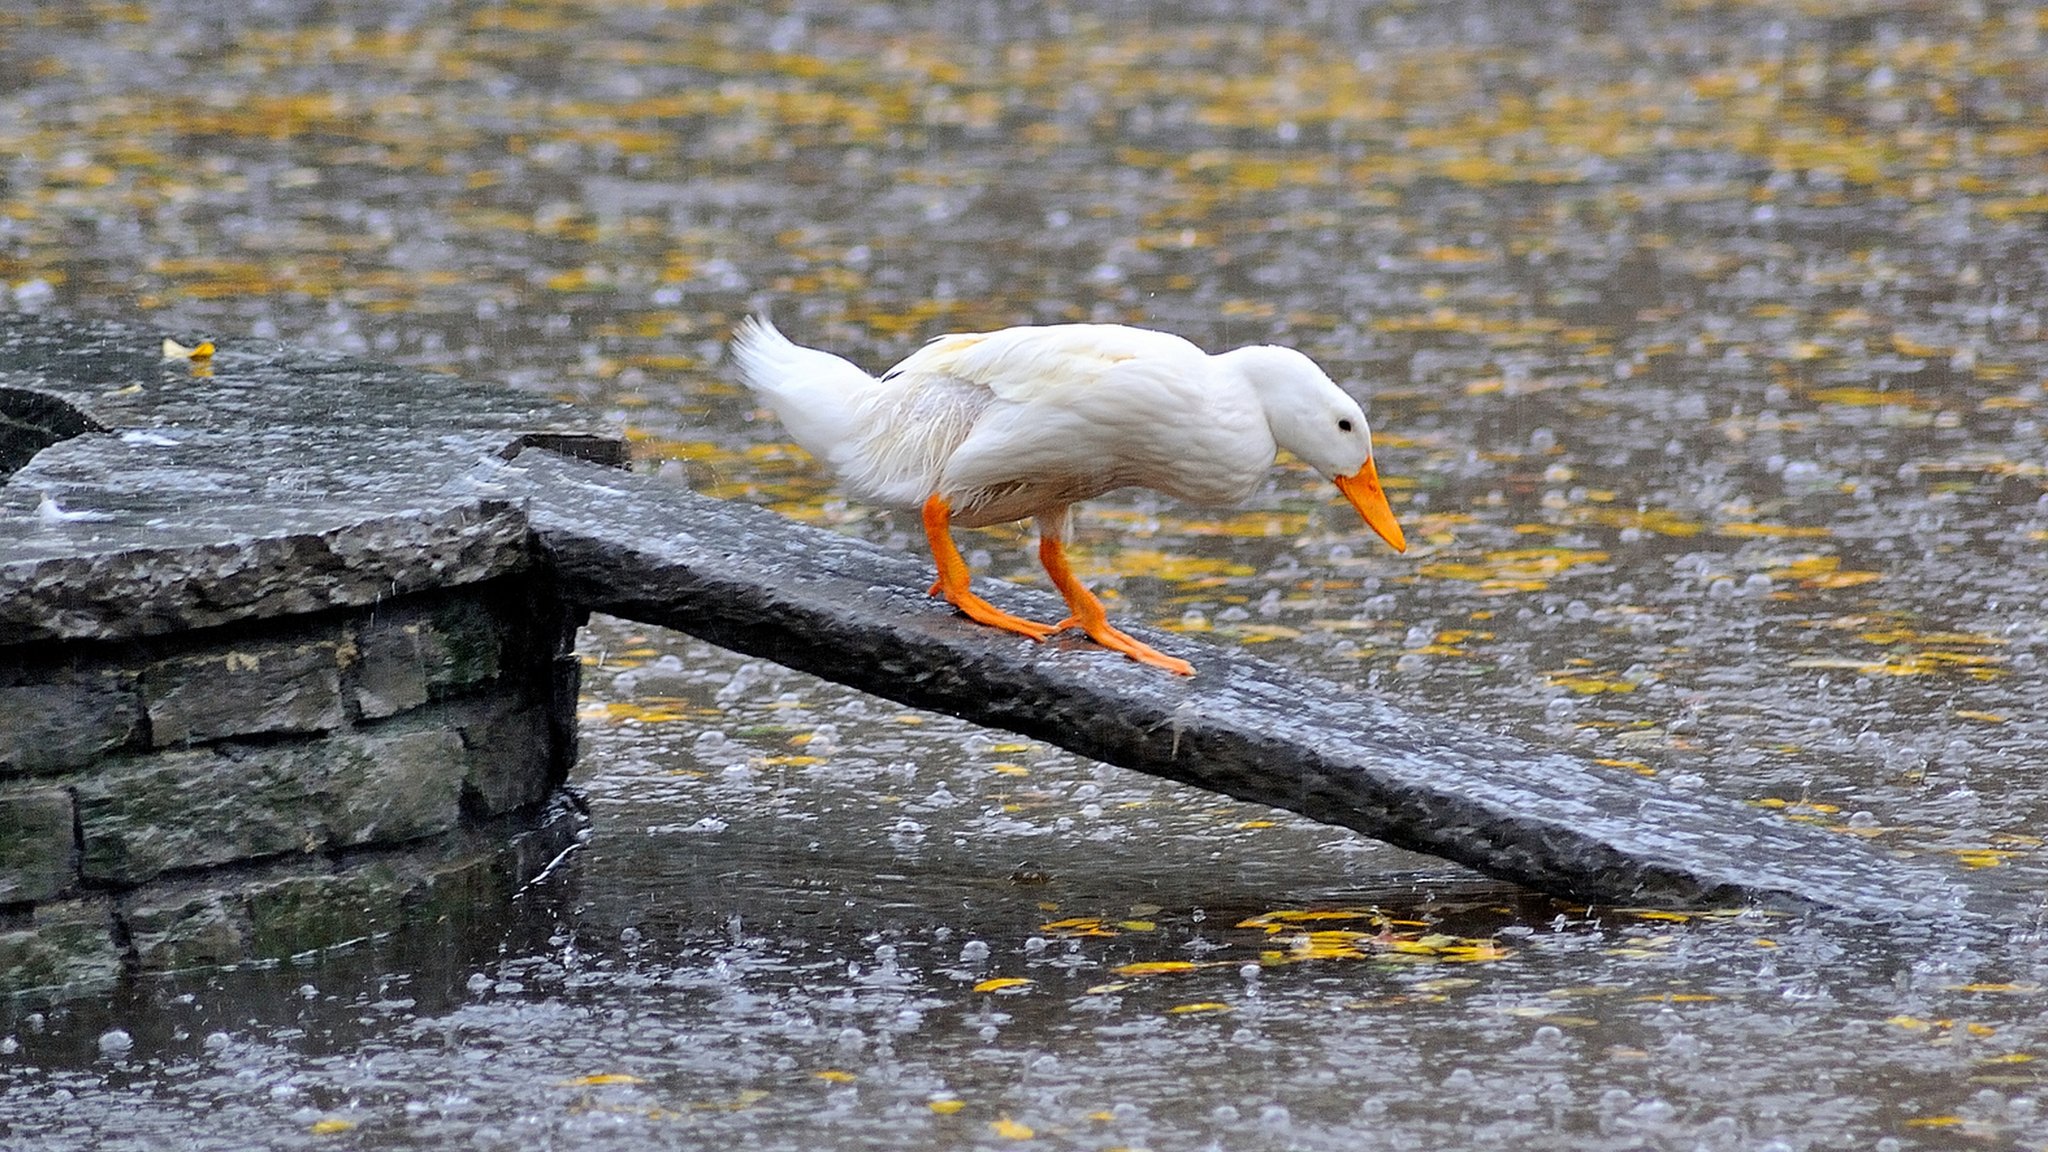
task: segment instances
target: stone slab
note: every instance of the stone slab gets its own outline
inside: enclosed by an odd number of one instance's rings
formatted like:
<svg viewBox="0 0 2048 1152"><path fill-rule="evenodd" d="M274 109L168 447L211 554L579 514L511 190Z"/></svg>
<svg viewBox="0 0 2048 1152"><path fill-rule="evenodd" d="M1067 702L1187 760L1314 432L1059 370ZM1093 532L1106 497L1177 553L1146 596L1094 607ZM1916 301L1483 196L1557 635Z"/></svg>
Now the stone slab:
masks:
<svg viewBox="0 0 2048 1152"><path fill-rule="evenodd" d="M1194 678L1165 675L1073 638L1042 645L972 624L924 594L931 573L920 560L789 520L766 510L700 497L671 483L530 451L515 461L534 524L568 599L589 608L664 626L902 702L1033 736L1099 760L1305 815L1569 899L1594 903L1675 907L1776 906L1919 919L1964 911L1967 890L1937 866L1895 859L1851 837L1774 817L1730 798L1686 792L1452 720L1411 714L1367 693L1290 671L1234 649L1133 627L1140 639L1195 662ZM1065 610L1051 594L989 580L976 586L1000 607L1035 619L1058 619Z"/></svg>
<svg viewBox="0 0 2048 1152"><path fill-rule="evenodd" d="M515 503L471 472L534 443L611 462L623 460L623 442L576 408L495 387L259 341L222 341L207 362L164 359L162 331L132 326L0 313L0 423L22 428L0 476L0 670L9 664L8 646L50 640L124 639L382 601L412 591L470 583L526 570L531 560L525 521Z"/></svg>

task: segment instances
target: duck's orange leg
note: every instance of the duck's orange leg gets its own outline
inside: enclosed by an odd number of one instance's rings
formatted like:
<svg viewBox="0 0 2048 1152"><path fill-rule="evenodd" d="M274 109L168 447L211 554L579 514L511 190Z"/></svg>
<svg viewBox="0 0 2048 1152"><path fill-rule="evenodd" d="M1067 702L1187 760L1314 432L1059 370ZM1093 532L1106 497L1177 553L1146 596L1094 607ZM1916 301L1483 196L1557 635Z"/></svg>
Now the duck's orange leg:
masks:
<svg viewBox="0 0 2048 1152"><path fill-rule="evenodd" d="M974 621L1041 641L1059 628L1019 617L1001 610L972 592L970 588L971 571L950 536L950 506L942 496L934 494L923 506L923 521L929 545L937 563L938 577L931 589Z"/></svg>
<svg viewBox="0 0 2048 1152"><path fill-rule="evenodd" d="M1161 668L1180 675L1192 675L1195 671L1191 664L1150 647L1109 624L1104 607L1098 598L1075 577L1064 554L1062 538L1047 518L1041 518L1040 561L1074 613L1058 627L1079 626L1096 642L1142 663Z"/></svg>

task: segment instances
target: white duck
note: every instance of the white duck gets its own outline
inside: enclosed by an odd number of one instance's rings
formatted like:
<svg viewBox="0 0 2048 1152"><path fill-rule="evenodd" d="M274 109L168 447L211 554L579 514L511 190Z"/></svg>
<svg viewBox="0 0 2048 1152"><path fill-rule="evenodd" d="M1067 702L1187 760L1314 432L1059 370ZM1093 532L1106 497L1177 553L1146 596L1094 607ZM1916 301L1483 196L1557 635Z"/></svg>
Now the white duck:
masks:
<svg viewBox="0 0 2048 1152"><path fill-rule="evenodd" d="M828 466L856 499L921 510L939 576L932 588L973 620L1039 640L1074 625L1099 643L1147 664L1190 675L1194 668L1111 627L1101 602L1074 576L1064 553L1071 504L1124 486L1142 486L1197 504L1231 503L1249 496L1284 448L1334 482L1374 531L1400 552L1407 546L1377 476L1368 425L1359 405L1300 351L1257 345L1212 356L1175 335L1119 325L1075 324L938 336L878 379L836 355L794 344L765 320L749 318L737 330L732 350L745 383L774 410L797 443ZM950 524L978 527L1030 516L1038 523L1041 562L1073 614L1051 626L1006 613L971 592L969 569L951 538Z"/></svg>

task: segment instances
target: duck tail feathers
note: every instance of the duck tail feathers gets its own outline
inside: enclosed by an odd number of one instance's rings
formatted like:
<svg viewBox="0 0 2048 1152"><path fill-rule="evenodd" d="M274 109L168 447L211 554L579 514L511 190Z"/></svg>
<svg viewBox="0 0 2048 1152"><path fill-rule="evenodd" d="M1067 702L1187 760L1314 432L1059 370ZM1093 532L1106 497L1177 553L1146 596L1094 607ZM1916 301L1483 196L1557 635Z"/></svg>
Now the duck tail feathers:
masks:
<svg viewBox="0 0 2048 1152"><path fill-rule="evenodd" d="M829 465L837 465L841 447L857 434L857 417L863 398L881 385L879 381L842 357L793 343L764 318L750 316L739 324L730 347L742 381L755 395L773 409L792 438L810 454Z"/></svg>

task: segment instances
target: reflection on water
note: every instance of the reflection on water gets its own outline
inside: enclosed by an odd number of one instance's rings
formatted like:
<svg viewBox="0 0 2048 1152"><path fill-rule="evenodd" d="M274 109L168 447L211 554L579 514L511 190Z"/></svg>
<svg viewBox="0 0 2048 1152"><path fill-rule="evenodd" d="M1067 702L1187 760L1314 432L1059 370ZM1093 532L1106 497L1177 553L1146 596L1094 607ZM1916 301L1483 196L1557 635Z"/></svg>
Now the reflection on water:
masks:
<svg viewBox="0 0 2048 1152"><path fill-rule="evenodd" d="M2042 887L2044 489L2042 17L2030 7L1908 10L1692 5L1118 7L593 5L541 0L511 5L270 5L232 19L200 3L0 9L0 304L161 319L188 336L252 331L561 393L629 422L646 468L906 548L915 523L844 503L715 368L730 323L764 305L792 335L882 366L941 329L1092 317L1169 326L1212 348L1270 338L1307 349L1366 399L1412 552L1386 555L1309 474L1284 469L1248 509L1217 514L1130 493L1083 511L1077 536L1114 607L1440 714L1460 716L1943 862L1974 883L2022 894ZM145 984L112 1004L19 1005L0 1017L0 1145L97 1146L704 1144L933 1146L1781 1148L2048 1144L2035 1096L2047 970L2036 927L1933 926L1918 937L1743 916L1674 920L1551 905L1343 834L1104 769L603 620L590 631L584 786L598 818L591 848L521 902L512 922L271 969ZM977 565L1036 579L1021 536L985 533Z"/></svg>

